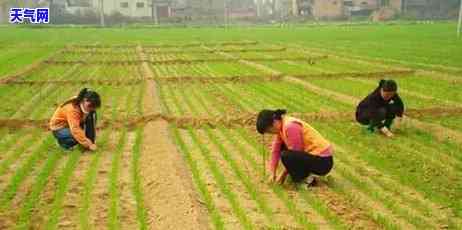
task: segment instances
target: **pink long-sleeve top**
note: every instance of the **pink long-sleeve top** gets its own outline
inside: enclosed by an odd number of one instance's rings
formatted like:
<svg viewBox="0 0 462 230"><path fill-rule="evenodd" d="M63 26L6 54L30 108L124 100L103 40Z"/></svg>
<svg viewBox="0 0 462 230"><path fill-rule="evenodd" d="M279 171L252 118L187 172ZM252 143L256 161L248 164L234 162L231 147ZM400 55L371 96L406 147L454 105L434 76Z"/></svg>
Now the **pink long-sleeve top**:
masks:
<svg viewBox="0 0 462 230"><path fill-rule="evenodd" d="M296 122L292 122L286 126L287 139L287 143L284 143L282 139L279 135L275 135L272 144L272 155L270 163L270 170L272 171L276 170L280 160L281 154L281 148L282 144L286 144L286 146L289 150L298 151L304 151L303 130L303 126ZM331 155L331 148L328 148L323 155L327 156Z"/></svg>

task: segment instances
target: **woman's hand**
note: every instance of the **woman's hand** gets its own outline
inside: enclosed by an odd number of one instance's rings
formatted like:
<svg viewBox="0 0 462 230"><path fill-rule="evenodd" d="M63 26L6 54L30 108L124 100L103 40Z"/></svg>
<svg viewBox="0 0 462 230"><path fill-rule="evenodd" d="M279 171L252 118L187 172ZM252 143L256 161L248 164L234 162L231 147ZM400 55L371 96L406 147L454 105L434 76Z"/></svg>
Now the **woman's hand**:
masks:
<svg viewBox="0 0 462 230"><path fill-rule="evenodd" d="M275 176L271 175L269 175L267 181L270 185L271 184L275 182L276 180Z"/></svg>
<svg viewBox="0 0 462 230"><path fill-rule="evenodd" d="M282 172L278 179L277 178L277 182L281 185L284 184L285 181L287 177L287 171L283 171L285 172Z"/></svg>
<svg viewBox="0 0 462 230"><path fill-rule="evenodd" d="M384 135L389 138L393 138L394 136L394 134L386 127L382 127L380 130L380 132Z"/></svg>
<svg viewBox="0 0 462 230"><path fill-rule="evenodd" d="M89 146L89 150L94 151L98 150L97 149L97 148L96 144L92 144Z"/></svg>

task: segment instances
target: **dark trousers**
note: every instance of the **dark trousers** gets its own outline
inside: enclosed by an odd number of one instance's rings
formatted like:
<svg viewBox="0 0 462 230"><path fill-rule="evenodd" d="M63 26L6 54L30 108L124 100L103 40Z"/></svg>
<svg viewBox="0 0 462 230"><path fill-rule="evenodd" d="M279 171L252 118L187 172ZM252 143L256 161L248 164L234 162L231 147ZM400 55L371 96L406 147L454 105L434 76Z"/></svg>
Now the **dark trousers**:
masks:
<svg viewBox="0 0 462 230"><path fill-rule="evenodd" d="M297 183L300 182L311 174L320 175L325 175L330 172L333 166L333 156L323 157L312 155L302 151L283 150L281 156L281 160L283 164L287 170L293 181Z"/></svg>
<svg viewBox="0 0 462 230"><path fill-rule="evenodd" d="M398 112L398 110L397 106L393 105L386 105L388 106L378 108L376 109L359 109L356 114L356 120L360 123L364 125L368 125L372 128L376 128L381 129L379 128L385 127L390 128Z"/></svg>

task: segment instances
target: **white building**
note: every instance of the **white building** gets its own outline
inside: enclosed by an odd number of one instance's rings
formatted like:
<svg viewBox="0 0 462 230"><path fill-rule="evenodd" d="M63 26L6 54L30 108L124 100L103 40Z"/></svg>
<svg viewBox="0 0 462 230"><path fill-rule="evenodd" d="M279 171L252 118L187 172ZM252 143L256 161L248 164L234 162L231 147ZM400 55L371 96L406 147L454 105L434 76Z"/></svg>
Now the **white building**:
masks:
<svg viewBox="0 0 462 230"><path fill-rule="evenodd" d="M171 15L170 1L166 0L158 0L154 1L154 8L152 7L153 1L151 0L67 0L66 10L72 13L83 10L88 9L94 10L95 12L99 12L102 7L105 15L110 15L118 12L125 16L134 18L151 17L156 14L159 17L167 17Z"/></svg>
<svg viewBox="0 0 462 230"><path fill-rule="evenodd" d="M89 0L92 8L99 10L102 6L104 10L104 14L109 15L115 12L119 12L123 15L129 17L151 17L152 13L151 0Z"/></svg>

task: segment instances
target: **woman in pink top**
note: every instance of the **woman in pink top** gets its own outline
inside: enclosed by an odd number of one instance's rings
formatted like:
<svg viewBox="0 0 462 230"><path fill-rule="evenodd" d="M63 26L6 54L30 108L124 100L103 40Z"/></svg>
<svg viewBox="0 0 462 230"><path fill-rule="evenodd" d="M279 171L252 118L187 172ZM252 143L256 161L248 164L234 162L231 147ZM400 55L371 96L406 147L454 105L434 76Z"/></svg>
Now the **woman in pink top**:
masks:
<svg viewBox="0 0 462 230"><path fill-rule="evenodd" d="M314 177L308 177L311 175L325 175L330 172L333 166L333 151L331 143L327 140L316 130L304 121L286 115L286 110L263 110L258 114L257 123L257 130L260 134L269 133L275 135L272 146L272 156L270 164L270 170L272 174L270 180L283 184L288 174L291 176L293 182L298 183L306 179L305 182L310 186L314 181ZM276 174L279 161L283 161L284 169L278 179Z"/></svg>

